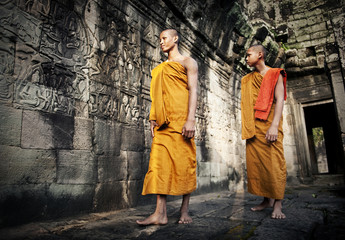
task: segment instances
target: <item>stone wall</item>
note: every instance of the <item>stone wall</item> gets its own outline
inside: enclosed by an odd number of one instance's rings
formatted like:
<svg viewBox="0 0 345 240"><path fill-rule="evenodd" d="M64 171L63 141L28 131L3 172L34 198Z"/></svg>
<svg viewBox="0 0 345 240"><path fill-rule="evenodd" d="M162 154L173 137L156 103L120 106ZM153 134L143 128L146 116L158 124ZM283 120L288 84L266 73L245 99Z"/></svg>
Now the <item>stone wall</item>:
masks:
<svg viewBox="0 0 345 240"><path fill-rule="evenodd" d="M196 139L198 167L198 193L227 189L231 191L243 190L245 186L245 152L240 133L240 78L249 71L244 59L246 49L253 43L262 43L269 49L268 62L270 66L280 66L285 60L284 50L276 41L272 21L264 21L251 17L257 10L246 1L132 0L76 0L72 1L62 0L9 0L0 2L0 65L1 69L0 82L0 225L16 224L27 221L93 211L104 211L129 207L146 202L140 196L143 178L147 170L151 141L148 120L150 105L149 91L151 70L167 58L159 49L158 35L165 28L176 28L182 36L181 49L184 54L193 56L199 64L199 77ZM286 134L288 174L292 177L297 176L293 124L291 108L286 107L284 125ZM270 18L264 14L263 19Z"/></svg>

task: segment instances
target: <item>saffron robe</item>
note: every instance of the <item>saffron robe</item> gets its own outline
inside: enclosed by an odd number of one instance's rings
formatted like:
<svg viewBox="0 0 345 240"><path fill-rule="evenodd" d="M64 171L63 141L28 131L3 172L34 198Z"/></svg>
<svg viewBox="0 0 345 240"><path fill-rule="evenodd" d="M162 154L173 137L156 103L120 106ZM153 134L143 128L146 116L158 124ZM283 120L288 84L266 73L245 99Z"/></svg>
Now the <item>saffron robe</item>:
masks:
<svg viewBox="0 0 345 240"><path fill-rule="evenodd" d="M150 91L151 101L150 120L155 120L158 126L154 128L154 136L152 143L150 155L149 168L144 180L143 189L142 194L183 195L193 192L196 188L196 149L194 139L185 139L182 135L182 129L187 119L189 95L187 73L184 67L179 62L163 62L151 71L152 77Z"/></svg>
<svg viewBox="0 0 345 240"><path fill-rule="evenodd" d="M282 131L283 115L279 122L277 142L267 143L265 136L273 120L275 107L274 96L274 91L280 72L283 76L285 93L286 91L286 74L283 69L273 69L268 70L264 77L258 72L253 72L242 78L241 85L241 104L242 126L242 139L246 139L246 155L248 188L248 192L260 196L276 199L283 199L286 182L286 166L283 147L283 129ZM254 116L257 116L255 108L260 102L264 102L268 105L263 108L261 103L261 109L266 109L268 112L267 120L263 120ZM262 92L271 94L265 98L257 99ZM261 89L264 85L265 80L265 89Z"/></svg>

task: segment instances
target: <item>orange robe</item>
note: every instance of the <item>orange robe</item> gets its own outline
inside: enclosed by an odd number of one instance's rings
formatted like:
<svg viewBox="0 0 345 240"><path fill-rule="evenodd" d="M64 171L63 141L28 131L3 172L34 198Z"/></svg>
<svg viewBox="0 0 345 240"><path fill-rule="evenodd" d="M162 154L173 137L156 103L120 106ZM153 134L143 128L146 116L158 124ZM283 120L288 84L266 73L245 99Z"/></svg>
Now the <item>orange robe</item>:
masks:
<svg viewBox="0 0 345 240"><path fill-rule="evenodd" d="M144 180L142 195L151 194L178 195L188 194L196 190L196 149L194 139L185 139L182 135L182 128L187 119L189 94L187 74L185 69L179 62L163 62L151 71L152 78L150 92L152 103L151 102L150 120L155 120L159 126L154 128L154 136L151 148L149 168Z"/></svg>
<svg viewBox="0 0 345 240"><path fill-rule="evenodd" d="M242 78L241 85L241 104L242 126L242 139L246 139L246 156L247 170L248 192L260 196L276 199L283 199L286 182L286 166L283 147L283 132L282 128L283 118L282 116L279 123L277 142L267 143L265 136L272 122L274 115L275 104L274 100L274 88L276 84L279 73L282 73L284 80L284 88L286 85L286 75L284 70L280 69L270 69L265 75L265 86L269 86L265 89L260 89L264 82L261 74L257 72L253 72ZM256 113L255 106L259 105L262 101L269 105L265 107L268 115L266 120L258 119ZM261 98L257 101L259 93L269 92L270 96L265 98Z"/></svg>

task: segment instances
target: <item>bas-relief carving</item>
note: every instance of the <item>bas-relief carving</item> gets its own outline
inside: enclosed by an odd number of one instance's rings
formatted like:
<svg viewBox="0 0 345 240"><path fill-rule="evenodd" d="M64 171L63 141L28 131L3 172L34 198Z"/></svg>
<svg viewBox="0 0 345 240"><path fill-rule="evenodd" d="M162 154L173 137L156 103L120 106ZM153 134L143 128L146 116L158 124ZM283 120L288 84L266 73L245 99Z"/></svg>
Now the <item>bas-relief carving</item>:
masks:
<svg viewBox="0 0 345 240"><path fill-rule="evenodd" d="M7 38L3 36L0 36L0 99L9 101L12 100L13 90L13 78L11 75L13 74L14 66L14 44Z"/></svg>
<svg viewBox="0 0 345 240"><path fill-rule="evenodd" d="M5 100L12 100L13 90L12 91L13 82L11 77L9 76L4 75L0 75L0 99ZM0 54L1 56L1 52Z"/></svg>
<svg viewBox="0 0 345 240"><path fill-rule="evenodd" d="M124 123L133 124L138 124L138 122L140 115L140 106L138 105L138 101L136 96L131 96L124 94L123 93L122 100L120 106L119 117L119 121Z"/></svg>
<svg viewBox="0 0 345 240"><path fill-rule="evenodd" d="M199 78L198 94L196 114L196 123L195 140L198 142L206 141L205 140L207 126L207 122L206 118L207 112L207 90L205 85L206 79L205 80L206 76L201 69L198 79Z"/></svg>
<svg viewBox="0 0 345 240"><path fill-rule="evenodd" d="M140 114L144 114L142 108L138 103L138 99L143 96L140 87L149 77L152 63L150 55L146 58L142 58L143 50L142 38L139 21L133 20L129 24L125 18L119 19L120 13L114 12L112 19L108 18L105 25L106 29L99 32L106 32L105 36L100 38L100 43L93 45L102 47L100 49L94 48L92 54L87 57L87 66L92 68L86 71L90 79L90 100L89 111L91 115L96 115L100 117L109 117L110 115L100 109L100 103L102 100L107 101L112 98L118 100L118 112L111 115L111 119L116 119L121 122L131 124L138 124L139 119L143 118ZM103 94L109 96L105 98ZM147 91L144 95L149 94ZM154 54L153 50L150 54Z"/></svg>
<svg viewBox="0 0 345 240"><path fill-rule="evenodd" d="M38 18L47 17L49 13L51 4L51 0L17 0L17 6L23 10L29 13Z"/></svg>
<svg viewBox="0 0 345 240"><path fill-rule="evenodd" d="M16 41L16 51L14 75L16 79L15 88L15 97L14 101L17 106L33 109L66 114L73 115L75 110L75 99L87 102L88 98L87 93L87 77L83 71L82 66L85 65L84 58L88 51L86 32L80 19L74 12L55 2L52 5L50 1L18 1L18 6L30 13L41 18L47 17L40 22L28 14L18 9L18 16L12 22L12 26L15 22L20 41ZM6 23L8 18L4 18ZM44 30L41 35L41 29Z"/></svg>
<svg viewBox="0 0 345 240"><path fill-rule="evenodd" d="M46 88L45 86L41 86L34 83L28 82L21 82L23 83L16 84L15 87L16 88L15 103L27 108L38 110L42 110L50 112L58 113L62 113L70 115L73 115L74 111L74 100L70 98L60 95L55 91L51 89Z"/></svg>
<svg viewBox="0 0 345 240"><path fill-rule="evenodd" d="M40 40L41 30L41 22L27 13L22 11L18 8L14 7L10 4L3 4L6 6L0 8L0 17L1 27L2 27L13 35L13 34L19 39L24 42L28 45L34 48L38 48Z"/></svg>

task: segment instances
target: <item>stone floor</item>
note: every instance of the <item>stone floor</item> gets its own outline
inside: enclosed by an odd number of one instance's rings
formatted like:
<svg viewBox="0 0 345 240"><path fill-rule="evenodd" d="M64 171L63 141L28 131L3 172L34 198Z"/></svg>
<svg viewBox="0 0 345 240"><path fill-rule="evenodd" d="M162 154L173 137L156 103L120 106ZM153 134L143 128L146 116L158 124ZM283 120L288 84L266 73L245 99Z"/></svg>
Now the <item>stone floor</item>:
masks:
<svg viewBox="0 0 345 240"><path fill-rule="evenodd" d="M225 239L233 240L242 239L291 239L295 240L302 239L345 239L345 188L337 186L300 186L287 188L284 203L284 211L287 217L283 220L274 220L270 218L270 209L259 212L251 212L249 208L261 202L261 198L245 193L230 193L225 191L221 192L192 196L190 210L194 223L187 225L180 225L176 223L179 216L178 212L181 201L172 201L168 203L168 209L169 223L164 226L153 226L141 227L136 225L135 220L142 219L154 210L154 205L141 206L134 208L119 211L91 214L65 219L57 219L53 221L37 222L11 228L0 229L0 239L22 239L51 240L60 239L64 240L77 239L99 240L122 239Z"/></svg>

